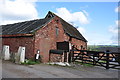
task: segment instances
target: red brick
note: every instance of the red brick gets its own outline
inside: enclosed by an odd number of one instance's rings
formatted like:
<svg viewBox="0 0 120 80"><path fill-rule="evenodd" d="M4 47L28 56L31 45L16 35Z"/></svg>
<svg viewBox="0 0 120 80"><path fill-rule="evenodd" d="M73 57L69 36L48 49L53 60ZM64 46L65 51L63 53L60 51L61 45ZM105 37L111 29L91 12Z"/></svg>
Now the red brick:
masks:
<svg viewBox="0 0 120 80"><path fill-rule="evenodd" d="M56 49L56 42L58 42L69 41L70 37L67 35L65 33L63 29L62 25L59 20L61 20L57 17L55 17L55 18L50 21L50 22L40 29L36 31L33 37L25 37L9 38L4 38L3 37L2 42L3 40L2 45L9 45L10 47L10 52L16 53L18 49L19 46L23 46L26 47L26 57L28 58L32 58L33 60L35 53L36 55L36 51L39 49L40 50L40 54L42 58L43 63L44 62L48 62L49 60L49 50L52 49ZM82 44L84 48L87 48L87 43L81 40L75 39L77 38L72 38L72 40L70 42L74 45L79 49L80 49L80 47ZM59 35L57 37L56 34L56 27L58 27L59 31ZM55 21L58 20L58 22Z"/></svg>

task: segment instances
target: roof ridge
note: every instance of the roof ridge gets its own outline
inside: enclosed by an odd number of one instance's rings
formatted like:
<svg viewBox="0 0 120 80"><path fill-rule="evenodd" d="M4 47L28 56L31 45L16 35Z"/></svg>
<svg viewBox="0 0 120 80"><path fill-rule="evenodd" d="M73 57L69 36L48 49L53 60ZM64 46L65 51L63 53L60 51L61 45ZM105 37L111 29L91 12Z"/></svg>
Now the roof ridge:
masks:
<svg viewBox="0 0 120 80"><path fill-rule="evenodd" d="M29 33L30 34L34 34L34 32L47 24L53 19L56 17L58 17L66 34L71 37L85 41L87 41L83 36L75 27L76 26L74 26L60 17L58 16L54 13L50 11L49 11L45 18L39 19L37 19L25 21L14 23L12 24L2 25L2 29L3 33L2 31L3 34L1 35L5 35L8 34L6 35L10 34L8 35L15 34L24 34Z"/></svg>
<svg viewBox="0 0 120 80"><path fill-rule="evenodd" d="M45 18L54 17L56 16L61 19L60 20L64 21L64 23L68 24L69 26L71 26L71 27L73 30L76 31L76 33L73 33L72 31L69 32L69 31L67 31L67 33L69 36L73 36L73 34L74 34L74 37L75 37L77 38L80 39L80 36L81 36L81 39L87 42L87 40L83 36L76 28L76 27L71 24L69 22L66 21L65 20L54 13L50 11L48 13ZM69 30L65 26L63 26L64 30ZM78 37L78 34L79 34L79 37ZM62 23L62 22L61 22ZM69 27L70 28L70 27ZM72 32L72 33L71 32ZM71 34L70 33L71 33ZM72 35L71 35L72 34Z"/></svg>
<svg viewBox="0 0 120 80"><path fill-rule="evenodd" d="M66 21L65 20L54 13L50 11L47 13L52 13L54 15L58 17L70 25L75 28L75 26L74 26L68 22Z"/></svg>

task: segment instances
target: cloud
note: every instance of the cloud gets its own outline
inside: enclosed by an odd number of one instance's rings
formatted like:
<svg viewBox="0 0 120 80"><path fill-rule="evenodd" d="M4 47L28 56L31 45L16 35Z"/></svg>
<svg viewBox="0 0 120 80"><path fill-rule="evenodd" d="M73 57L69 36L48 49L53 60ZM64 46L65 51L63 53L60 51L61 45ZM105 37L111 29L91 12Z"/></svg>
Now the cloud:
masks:
<svg viewBox="0 0 120 80"><path fill-rule="evenodd" d="M78 27L77 29L80 33L84 35L86 31L85 30L83 27Z"/></svg>
<svg viewBox="0 0 120 80"><path fill-rule="evenodd" d="M120 6L119 6L115 8L115 12L120 12Z"/></svg>
<svg viewBox="0 0 120 80"><path fill-rule="evenodd" d="M118 19L116 22L115 20L115 25L110 26L109 28L109 32L112 34L110 40L111 40L111 44L118 44L118 40L119 36L118 38L119 35L118 35L120 31L120 26L119 25L120 21Z"/></svg>
<svg viewBox="0 0 120 80"><path fill-rule="evenodd" d="M120 24L119 26L120 22L118 19L116 22L115 20L115 25L110 26L109 28L109 32L113 33L114 34L118 34L119 31L120 33Z"/></svg>
<svg viewBox="0 0 120 80"><path fill-rule="evenodd" d="M109 39L107 39L109 38L104 35L97 32L99 31L93 31L89 33L88 33L85 38L87 38L88 42L88 45L110 45L111 44L111 40Z"/></svg>
<svg viewBox="0 0 120 80"><path fill-rule="evenodd" d="M68 22L77 28L77 29L82 35L86 37L86 31L84 27L80 27L82 26L80 25L84 26L82 25L90 23L88 18L89 16L89 14L84 10L78 12L74 12L72 13L67 9L64 7L60 8L57 8L56 10L56 14L62 18L66 21Z"/></svg>
<svg viewBox="0 0 120 80"><path fill-rule="evenodd" d="M88 38L88 46L89 44L92 44L92 45L95 44L95 45L118 45L118 42L120 39L118 40L118 38L120 38L120 35L118 35L118 31L120 31L118 24L119 25L120 21L115 21L114 25L112 25L108 27L108 30L109 31L107 35L103 35L103 34L98 33L98 31L95 31L88 34L87 34L87 36L86 36ZM106 36L107 36L107 37ZM119 36L119 37L118 37Z"/></svg>
<svg viewBox="0 0 120 80"><path fill-rule="evenodd" d="M118 27L116 26L110 26L109 29L110 32L116 34L118 33Z"/></svg>
<svg viewBox="0 0 120 80"><path fill-rule="evenodd" d="M38 13L35 6L36 6L35 3L37 0L1 0L0 5L0 16L1 14L0 18L2 18L2 20L0 20L0 24L14 23L19 21L23 21L27 20L34 19L38 18Z"/></svg>
<svg viewBox="0 0 120 80"><path fill-rule="evenodd" d="M85 10L77 12L72 13L68 10L66 8L62 7L63 8L57 8L56 11L57 11L56 14L65 20L69 22L72 22L76 24L77 23L84 24L88 24L89 22L88 18L88 14Z"/></svg>

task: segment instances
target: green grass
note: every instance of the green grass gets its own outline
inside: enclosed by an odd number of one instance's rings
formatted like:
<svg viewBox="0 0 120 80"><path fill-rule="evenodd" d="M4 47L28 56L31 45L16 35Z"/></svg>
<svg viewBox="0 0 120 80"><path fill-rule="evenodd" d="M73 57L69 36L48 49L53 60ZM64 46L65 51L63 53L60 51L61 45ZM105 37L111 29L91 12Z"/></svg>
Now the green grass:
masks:
<svg viewBox="0 0 120 80"><path fill-rule="evenodd" d="M96 48L105 47L118 47L120 46L110 45L88 45L87 48L88 50L93 51L98 51L100 50Z"/></svg>
<svg viewBox="0 0 120 80"><path fill-rule="evenodd" d="M90 67L95 66L91 64L93 63L87 64L89 63L84 63L76 61L75 60L75 64L80 64L84 66L89 66Z"/></svg>
<svg viewBox="0 0 120 80"><path fill-rule="evenodd" d="M38 62L37 60L36 62L31 60L27 60L23 63L20 63L24 65L29 65L40 64L39 60Z"/></svg>
<svg viewBox="0 0 120 80"><path fill-rule="evenodd" d="M101 46L93 45L88 45L87 49L91 51L99 51L99 50L95 48L98 48Z"/></svg>
<svg viewBox="0 0 120 80"><path fill-rule="evenodd" d="M107 62L103 60L99 60L99 62L104 63L105 63Z"/></svg>

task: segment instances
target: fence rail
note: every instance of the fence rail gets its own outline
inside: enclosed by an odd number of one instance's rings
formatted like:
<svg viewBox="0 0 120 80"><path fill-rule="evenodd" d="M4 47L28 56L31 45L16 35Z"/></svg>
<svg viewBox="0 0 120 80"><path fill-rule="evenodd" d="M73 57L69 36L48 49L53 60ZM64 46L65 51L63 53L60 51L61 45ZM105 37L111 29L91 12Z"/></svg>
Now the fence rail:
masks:
<svg viewBox="0 0 120 80"><path fill-rule="evenodd" d="M112 68L116 69L120 69L120 53L118 52L114 52L104 51L106 52L99 51L95 51L81 50L71 50L70 52L71 56L70 54L71 57L69 61L72 62L70 61L75 62L76 60L81 62L82 63L90 64L104 67L107 69Z"/></svg>

